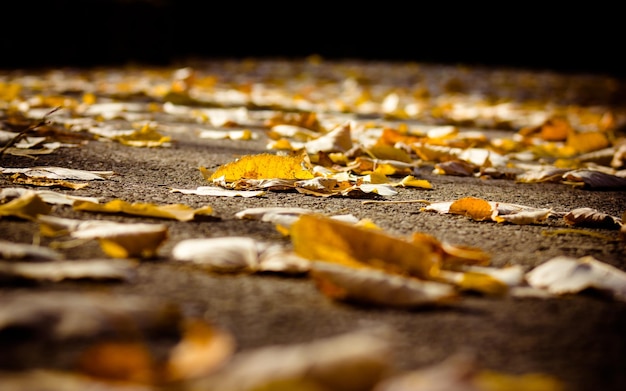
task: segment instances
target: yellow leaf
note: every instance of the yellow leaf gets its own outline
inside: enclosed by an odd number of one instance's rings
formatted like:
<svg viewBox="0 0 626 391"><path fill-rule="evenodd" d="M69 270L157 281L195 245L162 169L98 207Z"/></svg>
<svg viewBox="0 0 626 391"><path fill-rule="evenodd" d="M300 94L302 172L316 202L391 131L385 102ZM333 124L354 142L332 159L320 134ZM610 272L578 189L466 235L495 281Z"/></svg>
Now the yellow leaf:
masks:
<svg viewBox="0 0 626 391"><path fill-rule="evenodd" d="M392 160L399 161L407 163L411 163L413 160L408 153L403 150L387 145L380 144L369 148L369 151L375 158L385 160Z"/></svg>
<svg viewBox="0 0 626 391"><path fill-rule="evenodd" d="M149 203L130 203L117 199L104 204L100 204L88 201L75 201L73 205L74 210L83 211L114 213L124 213L134 215L172 219L183 221L190 221L198 214L211 214L213 209L209 206L195 210L188 206L183 204L157 205Z"/></svg>
<svg viewBox="0 0 626 391"><path fill-rule="evenodd" d="M213 180L224 176L226 182L232 182L241 179L310 179L314 177L310 163L306 160L305 156L286 156L265 153L256 155L247 155L233 162L225 164L217 169L208 179Z"/></svg>
<svg viewBox="0 0 626 391"><path fill-rule="evenodd" d="M465 215L479 221L484 220L491 219L493 211L492 207L489 202L482 199L471 197L464 197L453 202L450 206L448 213L453 214Z"/></svg>
<svg viewBox="0 0 626 391"><path fill-rule="evenodd" d="M483 370L475 375L474 382L480 390L499 391L566 391L565 385L558 379L550 375L542 373L529 373L518 375L501 373L488 370Z"/></svg>
<svg viewBox="0 0 626 391"><path fill-rule="evenodd" d="M0 205L0 217L5 216L12 216L27 220L35 220L39 214L45 215L49 213L52 207L45 202L34 192L26 192L21 196L5 204Z"/></svg>
<svg viewBox="0 0 626 391"><path fill-rule="evenodd" d="M566 142L566 146L572 148L580 153L585 153L602 149L608 147L610 144L608 139L605 133L599 132L587 132L583 133L573 133L569 135Z"/></svg>
<svg viewBox="0 0 626 391"><path fill-rule="evenodd" d="M389 271L425 278L429 278L437 273L441 259L441 255L433 251L431 245L420 243L414 243L391 236L379 230L374 230L339 221L319 215L307 214L300 217L291 227L291 237L295 252L300 256L307 259L331 262L352 266L366 265Z"/></svg>
<svg viewBox="0 0 626 391"><path fill-rule="evenodd" d="M121 135L112 138L124 145L139 147L155 147L162 146L171 141L171 137L162 135L159 133L152 127L147 124L139 130L129 135Z"/></svg>
<svg viewBox="0 0 626 391"><path fill-rule="evenodd" d="M418 179L411 175L409 175L405 177L400 181L400 185L407 187L413 187L427 189L432 189L433 187L431 183L427 180L423 179Z"/></svg>

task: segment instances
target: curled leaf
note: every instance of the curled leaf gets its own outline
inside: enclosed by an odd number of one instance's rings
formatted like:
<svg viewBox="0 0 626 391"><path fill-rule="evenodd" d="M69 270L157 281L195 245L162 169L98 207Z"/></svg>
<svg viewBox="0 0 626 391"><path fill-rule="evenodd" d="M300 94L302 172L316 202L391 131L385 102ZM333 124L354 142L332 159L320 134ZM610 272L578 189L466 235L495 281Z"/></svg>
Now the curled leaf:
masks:
<svg viewBox="0 0 626 391"><path fill-rule="evenodd" d="M566 223L572 226L579 226L600 228L613 229L620 229L622 226L622 219L600 212L596 209L584 207L585 208L579 208L572 210L563 216Z"/></svg>

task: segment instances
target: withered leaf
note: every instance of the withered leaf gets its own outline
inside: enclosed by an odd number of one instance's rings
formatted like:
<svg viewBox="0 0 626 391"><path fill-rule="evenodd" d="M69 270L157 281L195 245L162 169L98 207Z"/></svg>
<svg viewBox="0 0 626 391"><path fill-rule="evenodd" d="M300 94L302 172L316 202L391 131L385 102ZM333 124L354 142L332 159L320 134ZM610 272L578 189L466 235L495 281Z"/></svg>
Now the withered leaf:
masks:
<svg viewBox="0 0 626 391"><path fill-rule="evenodd" d="M566 223L573 226L579 226L612 229L619 230L622 226L622 221L620 218L603 213L593 208L584 207L572 210L563 216Z"/></svg>

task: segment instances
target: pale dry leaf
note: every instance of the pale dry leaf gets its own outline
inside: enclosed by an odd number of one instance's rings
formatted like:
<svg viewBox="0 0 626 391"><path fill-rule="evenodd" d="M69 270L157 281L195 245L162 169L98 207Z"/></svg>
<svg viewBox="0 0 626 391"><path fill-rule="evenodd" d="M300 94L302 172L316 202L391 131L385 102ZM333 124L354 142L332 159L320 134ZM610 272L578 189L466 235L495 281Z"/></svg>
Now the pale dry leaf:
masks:
<svg viewBox="0 0 626 391"><path fill-rule="evenodd" d="M577 293L590 288L610 293L617 299L626 301L626 272L606 263L600 261L590 256L575 258L564 256L558 256L547 261L526 273L526 279L530 286L545 289L551 293L560 295Z"/></svg>
<svg viewBox="0 0 626 391"><path fill-rule="evenodd" d="M385 329L361 330L300 344L264 347L239 353L220 371L190 383L193 389L212 391L249 391L267 389L287 383L294 386L286 389L299 389L297 385L308 385L313 390L326 390L359 391L369 390L391 371L391 338L390 331Z"/></svg>
<svg viewBox="0 0 626 391"><path fill-rule="evenodd" d="M50 281L55 282L72 279L113 280L131 281L136 275L136 269L137 263L128 260L118 259L91 259L87 260L71 260L47 262L0 262L0 279L7 279L11 280L20 279L26 279L40 281Z"/></svg>
<svg viewBox="0 0 626 391"><path fill-rule="evenodd" d="M329 297L336 300L366 304L404 308L412 308L449 303L458 296L454 287L448 284L391 274L380 270L365 267L355 268L327 262L317 261L312 264L310 273L320 291Z"/></svg>
<svg viewBox="0 0 626 391"><path fill-rule="evenodd" d="M202 195L220 197L241 197L245 198L254 197L258 197L264 195L266 191L260 190L233 190L225 189L220 187L212 186L201 186L194 189L182 189L172 188L170 191L174 193L190 194L197 195Z"/></svg>
<svg viewBox="0 0 626 391"><path fill-rule="evenodd" d="M86 181L97 180L105 180L114 175L114 171L91 171L52 166L38 166L40 167L24 168L0 168L0 171L4 174L23 174L29 177L36 178L58 179L69 180L82 180Z"/></svg>
<svg viewBox="0 0 626 391"><path fill-rule="evenodd" d="M172 255L175 260L189 262L202 266L210 270L221 272L250 272L258 270L260 245L254 238L233 236L228 237L185 239L177 243L172 250Z"/></svg>
<svg viewBox="0 0 626 391"><path fill-rule="evenodd" d="M40 216L36 219L40 224L40 231L47 236L69 235L74 238L91 240L95 239L99 240L101 247L105 253L114 258L125 258L134 257L149 258L154 256L159 248L168 236L168 225L160 224L134 223L124 223L102 220L81 220L69 219L52 216Z"/></svg>
<svg viewBox="0 0 626 391"><path fill-rule="evenodd" d="M63 254L56 251L51 248L28 244L22 243L16 243L0 239L0 259L8 260L35 261L47 261L60 260L63 258Z"/></svg>
<svg viewBox="0 0 626 391"><path fill-rule="evenodd" d="M99 203L99 198L95 197L88 197L74 196L58 192L47 190L34 190L22 188L4 188L0 190L0 200L15 198L17 198L28 192L34 192L45 202L50 204L65 205L71 205L76 201L87 201L95 203Z"/></svg>
<svg viewBox="0 0 626 391"><path fill-rule="evenodd" d="M315 154L319 152L344 152L350 150L353 145L351 136L352 122L348 121L329 132L313 140L309 141L304 144L306 151L310 154Z"/></svg>

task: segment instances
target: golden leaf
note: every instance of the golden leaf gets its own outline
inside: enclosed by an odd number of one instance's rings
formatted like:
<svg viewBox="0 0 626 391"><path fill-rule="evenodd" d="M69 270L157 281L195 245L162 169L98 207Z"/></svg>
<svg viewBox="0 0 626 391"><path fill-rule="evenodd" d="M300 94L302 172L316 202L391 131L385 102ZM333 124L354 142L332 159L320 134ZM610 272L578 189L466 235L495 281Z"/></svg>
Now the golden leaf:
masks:
<svg viewBox="0 0 626 391"><path fill-rule="evenodd" d="M122 135L113 137L113 139L125 145L137 147L155 147L162 146L171 141L171 137L162 135L159 133L152 127L148 123L139 130L129 135Z"/></svg>
<svg viewBox="0 0 626 391"><path fill-rule="evenodd" d="M307 214L302 216L292 224L290 232L294 250L301 257L312 260L318 260L337 263L352 266L366 265L385 270L425 278L429 278L437 273L441 259L441 255L433 250L430 245L418 242L414 243L389 235L379 230L368 229L315 214Z"/></svg>
<svg viewBox="0 0 626 391"><path fill-rule="evenodd" d="M566 142L566 146L572 148L580 153L585 153L602 149L608 147L610 143L605 133L601 132L585 132L583 133L573 133L569 135Z"/></svg>
<svg viewBox="0 0 626 391"><path fill-rule="evenodd" d="M226 182L232 182L241 179L310 179L314 177L310 163L305 159L304 155L300 156L285 156L264 153L256 155L247 155L233 162L225 164L217 169L208 179L213 180L224 176Z"/></svg>
<svg viewBox="0 0 626 391"><path fill-rule="evenodd" d="M27 220L35 220L38 215L46 215L51 211L52 207L45 202L34 192L29 192L23 193L23 195L4 204L0 205L0 217L5 216L12 216Z"/></svg>
<svg viewBox="0 0 626 391"><path fill-rule="evenodd" d="M206 215L212 213L212 208L209 206L195 210L186 205L182 204L159 205L148 203L130 203L119 199L115 199L104 204L100 204L88 201L75 201L73 205L74 210L83 211L114 213L123 213L133 215L173 219L180 221L190 221L197 215Z"/></svg>
<svg viewBox="0 0 626 391"><path fill-rule="evenodd" d="M475 220L479 221L491 219L493 211L492 205L488 201L473 197L464 197L453 202L450 206L448 213L468 216Z"/></svg>

